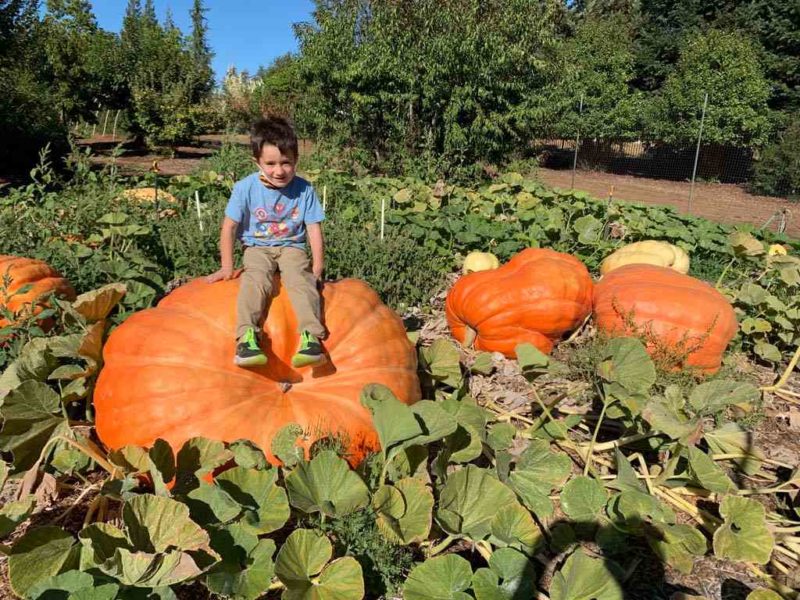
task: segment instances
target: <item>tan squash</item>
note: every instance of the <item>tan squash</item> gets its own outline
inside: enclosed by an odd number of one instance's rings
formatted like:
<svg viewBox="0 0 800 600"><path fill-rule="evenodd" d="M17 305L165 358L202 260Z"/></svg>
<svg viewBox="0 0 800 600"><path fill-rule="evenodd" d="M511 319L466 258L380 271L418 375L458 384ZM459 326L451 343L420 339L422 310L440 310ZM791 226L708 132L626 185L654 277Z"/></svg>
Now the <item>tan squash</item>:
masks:
<svg viewBox="0 0 800 600"><path fill-rule="evenodd" d="M663 241L645 240L623 246L607 257L602 263L600 269L601 274L604 275L617 268L632 264L646 264L668 268L683 274L688 273L690 265L689 255L681 248Z"/></svg>

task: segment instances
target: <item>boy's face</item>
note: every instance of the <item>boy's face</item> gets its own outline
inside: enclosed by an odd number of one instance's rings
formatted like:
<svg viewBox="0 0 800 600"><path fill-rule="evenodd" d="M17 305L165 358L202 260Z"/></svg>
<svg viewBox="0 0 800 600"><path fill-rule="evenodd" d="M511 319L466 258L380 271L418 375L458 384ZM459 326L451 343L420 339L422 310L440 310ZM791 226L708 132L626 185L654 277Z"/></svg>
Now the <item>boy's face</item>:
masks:
<svg viewBox="0 0 800 600"><path fill-rule="evenodd" d="M276 145L263 144L261 154L258 160L254 159L269 184L277 188L283 188L291 182L296 172L296 158L290 155L283 154Z"/></svg>

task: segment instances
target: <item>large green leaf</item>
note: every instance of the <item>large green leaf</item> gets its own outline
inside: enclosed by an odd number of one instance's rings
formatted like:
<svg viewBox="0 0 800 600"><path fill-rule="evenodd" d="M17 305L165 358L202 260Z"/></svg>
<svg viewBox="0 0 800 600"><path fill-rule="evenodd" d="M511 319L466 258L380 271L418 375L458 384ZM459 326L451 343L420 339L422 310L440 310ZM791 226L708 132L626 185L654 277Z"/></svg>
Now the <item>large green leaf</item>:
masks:
<svg viewBox="0 0 800 600"><path fill-rule="evenodd" d="M571 519L577 522L594 522L607 502L607 494L601 483L594 479L582 475L569 481L564 487L560 496L561 508Z"/></svg>
<svg viewBox="0 0 800 600"><path fill-rule="evenodd" d="M412 569L403 587L403 600L471 600L471 596L465 592L471 584L472 572L469 562L460 556L450 554L429 559Z"/></svg>
<svg viewBox="0 0 800 600"><path fill-rule="evenodd" d="M713 414L733 404L752 403L758 400L760 393L757 387L752 384L729 380L716 380L703 383L693 389L689 397L689 402L696 411L703 414Z"/></svg>
<svg viewBox="0 0 800 600"><path fill-rule="evenodd" d="M421 400L412 405L411 409L420 424L422 430L422 434L410 441L415 445L426 445L440 440L454 432L458 426L458 422L454 416L443 408L440 403L428 400Z"/></svg>
<svg viewBox="0 0 800 600"><path fill-rule="evenodd" d="M24 381L45 381L48 376L58 365L58 361L49 348L49 342L47 338L34 338L24 346L15 360L9 364L0 376L0 406L8 392L19 387Z"/></svg>
<svg viewBox="0 0 800 600"><path fill-rule="evenodd" d="M721 467L715 463L715 461L704 452L694 447L689 447L688 451L689 467L692 474L703 487L711 491L722 494L735 490L736 487Z"/></svg>
<svg viewBox="0 0 800 600"><path fill-rule="evenodd" d="M198 486L180 499L189 507L191 518L197 523L204 526L219 523L226 523L236 518L242 511L242 506L220 487L200 480Z"/></svg>
<svg viewBox="0 0 800 600"><path fill-rule="evenodd" d="M172 550L162 553L134 552L126 548L117 548L113 556L102 564L100 568L105 573L123 585L137 587L157 587L174 585L193 578L200 575L202 571L188 553Z"/></svg>
<svg viewBox="0 0 800 600"><path fill-rule="evenodd" d="M146 494L131 498L123 507L123 520L127 528L128 536L134 549L145 552L158 553L174 548L184 551L199 550L210 550L208 534L198 525L191 520L187 506L173 499Z"/></svg>
<svg viewBox="0 0 800 600"><path fill-rule="evenodd" d="M407 478L399 481L393 486L382 486L375 494L372 501L373 507L377 515L377 525L384 536L394 543L406 545L426 539L430 531L434 501L433 495L429 488L420 480L412 478Z"/></svg>
<svg viewBox="0 0 800 600"><path fill-rule="evenodd" d="M221 441L197 437L189 440L183 444L176 457L176 471L179 475L179 481L189 474L200 477L227 463L233 458L233 454L229 451Z"/></svg>
<svg viewBox="0 0 800 600"><path fill-rule="evenodd" d="M48 385L37 381L27 380L9 393L0 409L4 421L0 433L0 451L12 452L14 472L29 470L38 459L42 450L52 436L60 433L69 434L68 426L61 412L61 399Z"/></svg>
<svg viewBox="0 0 800 600"><path fill-rule="evenodd" d="M536 523L527 509L517 503L504 505L502 510L497 511L491 523L491 535L489 539L496 546L513 548L531 556L537 552L543 541L543 537Z"/></svg>
<svg viewBox="0 0 800 600"><path fill-rule="evenodd" d="M271 444L271 451L283 464L286 468L291 468L304 459L305 456L304 449L296 444L297 439L303 435L303 429L299 424L293 423L289 423L280 428L273 437Z"/></svg>
<svg viewBox="0 0 800 600"><path fill-rule="evenodd" d="M334 517L346 515L367 505L369 501L368 489L362 479L352 470L346 462L329 449L317 455L311 461L299 464L286 478L285 482L291 505L307 513L318 512Z"/></svg>
<svg viewBox="0 0 800 600"><path fill-rule="evenodd" d="M31 600L55 600L59 598L68 598L71 600L76 592L93 588L95 584L95 580L90 574L76 570L72 570L53 576L49 577L40 581L29 589L28 596ZM113 600L113 595L108 600ZM116 585L114 589L118 589Z"/></svg>
<svg viewBox="0 0 800 600"><path fill-rule="evenodd" d="M544 440L533 440L529 446L523 453L517 463L515 469L509 476L509 484L519 497L525 506L541 518L550 517L553 511L552 501L548 497L552 490L562 485L569 475L571 464L569 457L562 453L554 453L550 451L548 442Z"/></svg>
<svg viewBox="0 0 800 600"><path fill-rule="evenodd" d="M510 548L501 548L493 552L489 560L489 569L482 568L477 570L473 576L472 586L477 600L515 600L521 598L534 598L535 592L536 572L533 565L526 556Z"/></svg>
<svg viewBox="0 0 800 600"><path fill-rule="evenodd" d="M403 444L422 435L423 431L410 407L397 399L388 387L380 384L369 384L363 388L360 396L362 405L366 407L371 413L374 426L377 432L384 458L388 461L402 448Z"/></svg>
<svg viewBox="0 0 800 600"><path fill-rule="evenodd" d="M6 503L0 507L0 539L4 538L10 534L23 522L29 517L35 507L36 501L34 496L30 495L20 500Z"/></svg>
<svg viewBox="0 0 800 600"><path fill-rule="evenodd" d="M763 452L756 447L754 441L754 434L741 428L736 422L724 423L719 429L704 433L704 438L712 452L719 454L743 454L744 458L738 458L734 460L739 469L751 476L759 472L764 457Z"/></svg>
<svg viewBox="0 0 800 600"><path fill-rule="evenodd" d="M446 339L441 338L435 340L429 347L420 349L420 356L423 368L430 374L433 379L446 385L455 388L460 387L463 377L461 370L459 350L454 343Z"/></svg>
<svg viewBox="0 0 800 600"><path fill-rule="evenodd" d="M622 491L631 491L644 492L646 488L643 482L638 479L636 472L619 448L615 448L615 460L617 473L617 477L612 481L608 483L608 487Z"/></svg>
<svg viewBox="0 0 800 600"><path fill-rule="evenodd" d="M112 283L95 290L79 295L71 306L89 323L100 321L106 318L123 297L127 291L126 285L120 283Z"/></svg>
<svg viewBox="0 0 800 600"><path fill-rule="evenodd" d="M78 556L77 546L72 535L58 527L42 527L31 529L15 542L8 558L8 578L14 593L25 598L33 586L43 579L68 571L77 566Z"/></svg>
<svg viewBox="0 0 800 600"><path fill-rule="evenodd" d="M482 540L491 533L491 524L499 508L517 504L513 491L492 476L490 472L472 465L468 466L450 475L440 493L436 518L443 529L452 535L466 536L474 540Z"/></svg>
<svg viewBox="0 0 800 600"><path fill-rule="evenodd" d="M361 567L355 559L348 557L337 559L326 566L332 555L332 547L329 540L319 531L304 529L298 529L291 533L277 555L275 567L275 572L286 588L282 596L288 600L360 600L364 594L364 585Z"/></svg>
<svg viewBox="0 0 800 600"><path fill-rule="evenodd" d="M697 559L705 554L707 547L706 539L700 531L692 526L683 524L665 525L658 525L654 526L659 535L648 535L647 540L654 553L663 561L685 574L690 574Z"/></svg>
<svg viewBox="0 0 800 600"><path fill-rule="evenodd" d="M229 562L219 563L207 576L206 583L210 591L219 595L237 600L254 600L264 594L270 586L275 569L273 558L276 548L274 540L263 539L258 541L256 546L248 553L243 566Z"/></svg>
<svg viewBox="0 0 800 600"><path fill-rule="evenodd" d="M605 350L605 358L598 367L598 372L605 381L604 388L606 402L616 399L623 403L633 414L638 414L647 398L647 393L654 383L656 378L655 366L641 341L636 338L613 338L608 344Z"/></svg>
<svg viewBox="0 0 800 600"><path fill-rule="evenodd" d="M777 593L771 590L765 589L760 589L752 592L747 596L746 600L782 600L783 597Z"/></svg>
<svg viewBox="0 0 800 600"><path fill-rule="evenodd" d="M547 372L547 369L550 363L550 357L542 352L530 343L524 343L516 345L515 351L519 367L524 377L530 381Z"/></svg>
<svg viewBox="0 0 800 600"><path fill-rule="evenodd" d="M621 582L622 576L611 563L600 559L591 558L579 549L570 556L562 567L553 577L549 591L551 600L623 600L624 596Z"/></svg>
<svg viewBox="0 0 800 600"><path fill-rule="evenodd" d="M724 519L724 523L715 532L713 538L714 554L722 558L764 564L769 561L774 545L774 539L766 524L765 509L763 505L754 500L736 496L726 496L720 506L720 512Z"/></svg>

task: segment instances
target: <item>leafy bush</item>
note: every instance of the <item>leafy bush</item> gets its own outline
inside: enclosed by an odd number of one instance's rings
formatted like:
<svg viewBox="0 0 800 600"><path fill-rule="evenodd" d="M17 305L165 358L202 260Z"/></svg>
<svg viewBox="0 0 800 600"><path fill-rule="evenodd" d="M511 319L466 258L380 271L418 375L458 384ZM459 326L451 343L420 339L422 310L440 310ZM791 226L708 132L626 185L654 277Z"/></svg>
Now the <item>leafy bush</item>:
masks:
<svg viewBox="0 0 800 600"><path fill-rule="evenodd" d="M761 158L756 164L752 187L757 193L775 196L785 196L797 200L800 196L800 118L794 118L782 132L764 148Z"/></svg>

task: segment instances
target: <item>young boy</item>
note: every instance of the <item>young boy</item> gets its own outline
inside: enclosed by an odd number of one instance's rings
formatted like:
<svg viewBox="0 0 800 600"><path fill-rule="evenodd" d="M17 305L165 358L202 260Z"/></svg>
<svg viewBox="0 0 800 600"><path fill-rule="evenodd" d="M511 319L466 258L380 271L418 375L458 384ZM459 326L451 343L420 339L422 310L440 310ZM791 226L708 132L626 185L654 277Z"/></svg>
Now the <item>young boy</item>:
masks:
<svg viewBox="0 0 800 600"><path fill-rule="evenodd" d="M238 366L247 367L266 364L267 358L259 345L260 324L265 317L273 290L273 274L278 269L297 318L301 344L291 361L294 367L320 364L326 361L319 341L326 333L320 318L320 300L317 285L323 273L324 251L321 224L325 216L313 187L303 178L295 176L298 153L297 137L292 127L284 118L263 118L253 125L250 140L253 159L259 170L235 184L226 209L220 236L221 269L206 279L211 282L234 278L233 258L234 238L238 238L244 246L243 271L237 303L237 343L234 361ZM306 239L311 249L311 264L305 250Z"/></svg>

